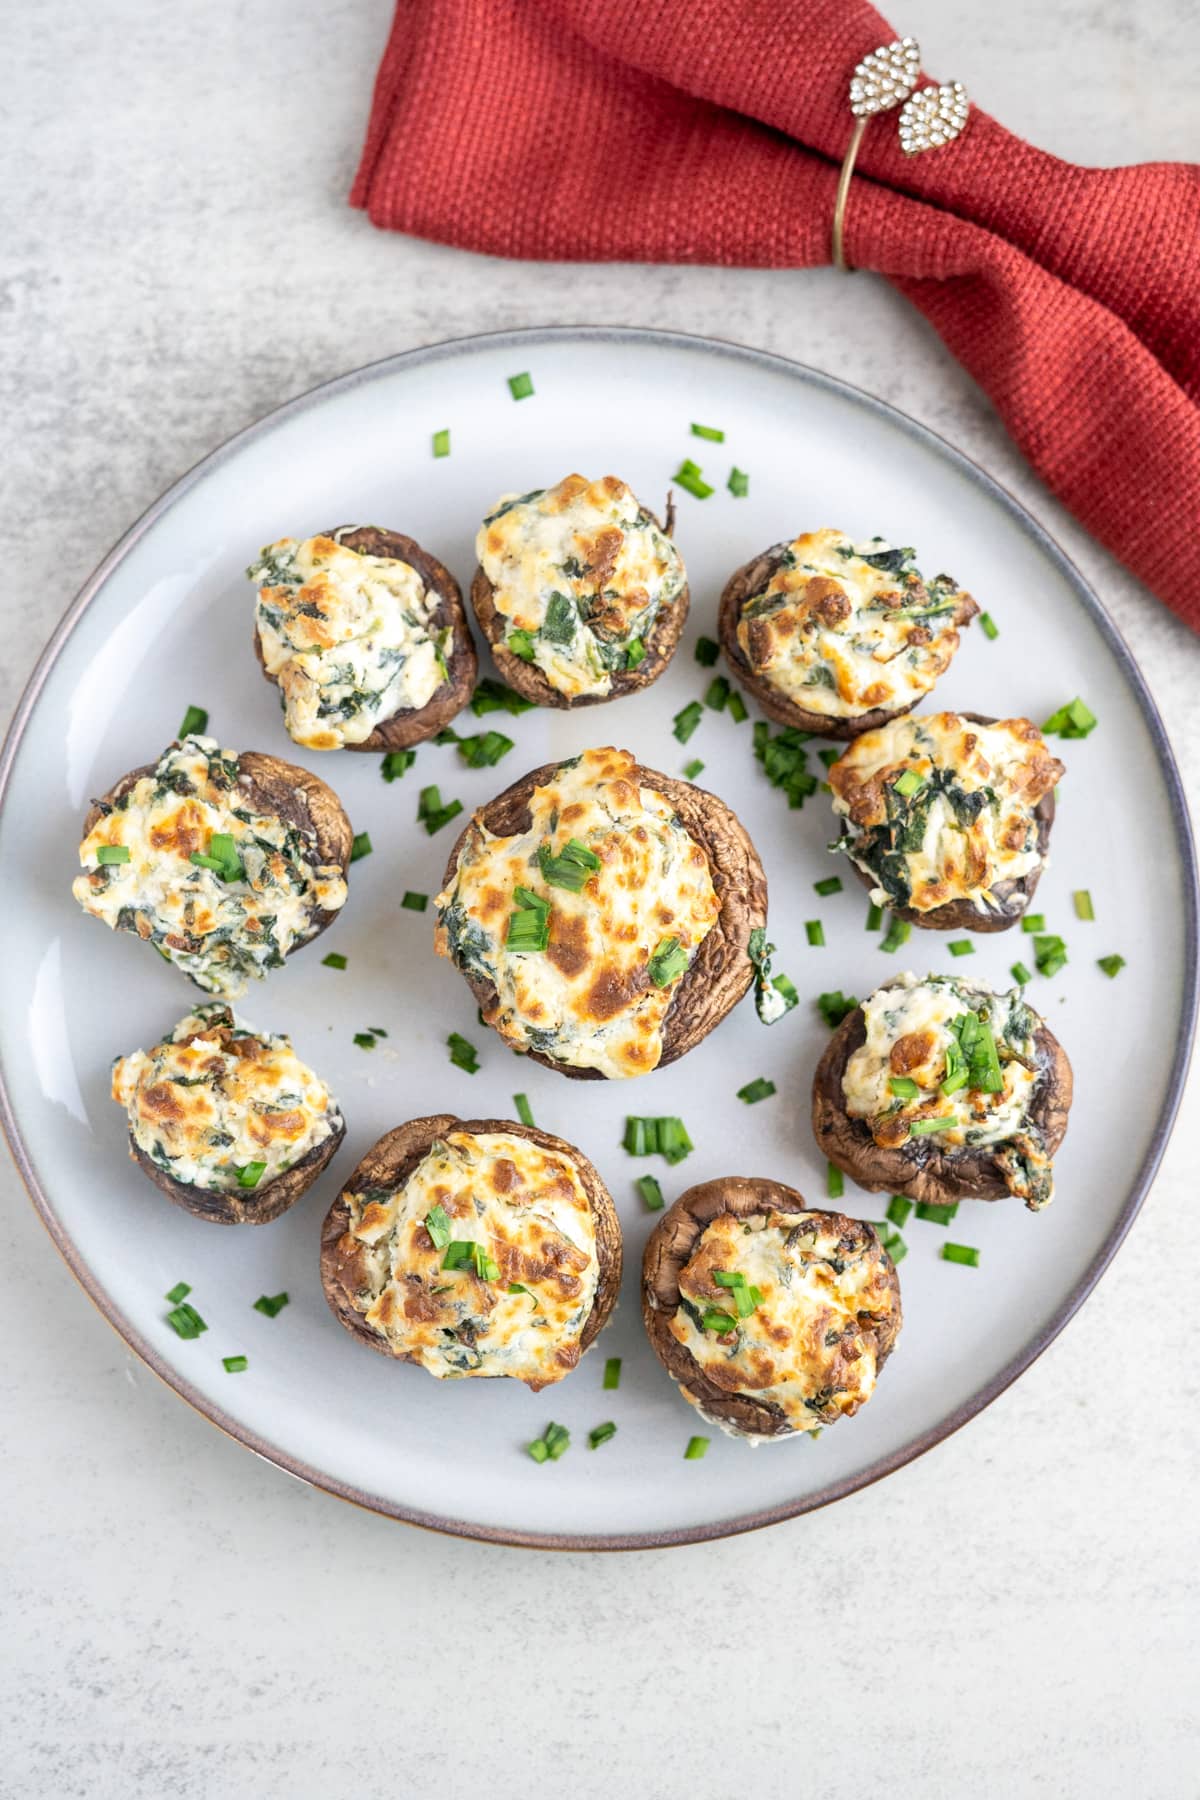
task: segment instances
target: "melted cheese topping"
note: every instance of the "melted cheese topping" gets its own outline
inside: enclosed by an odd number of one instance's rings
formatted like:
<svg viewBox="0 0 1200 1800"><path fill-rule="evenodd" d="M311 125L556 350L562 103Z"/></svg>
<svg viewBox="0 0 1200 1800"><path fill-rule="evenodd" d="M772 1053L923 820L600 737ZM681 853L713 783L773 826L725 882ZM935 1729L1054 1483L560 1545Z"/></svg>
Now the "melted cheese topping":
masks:
<svg viewBox="0 0 1200 1800"><path fill-rule="evenodd" d="M687 579L678 551L623 481L609 475L594 483L573 474L552 488L503 498L477 534L478 561L494 587L493 604L508 624L508 647L536 664L556 690L569 698L608 695L615 673L638 666L645 654L644 645L662 607L676 601ZM512 632L529 634L513 643Z"/></svg>
<svg viewBox="0 0 1200 1800"><path fill-rule="evenodd" d="M344 1195L350 1210L349 1238L361 1248L368 1289L354 1304L394 1354L412 1359L437 1377L510 1376L536 1389L562 1379L579 1361L581 1335L595 1300L599 1277L594 1218L579 1172L568 1158L514 1134L453 1131L437 1142L399 1188ZM445 1268L446 1248L437 1248L424 1222L436 1206L448 1215L451 1239L478 1244L496 1272L482 1277L472 1259L459 1268Z"/></svg>
<svg viewBox="0 0 1200 1800"><path fill-rule="evenodd" d="M295 742L317 751L364 742L379 723L402 710L423 708L446 678L453 633L432 624L439 597L426 588L418 572L403 560L362 554L327 536L298 541L287 537L265 548L246 574L260 585L256 608L257 629L267 671L278 683L284 698L286 728Z"/></svg>
<svg viewBox="0 0 1200 1800"><path fill-rule="evenodd" d="M1025 1003L1019 987L1003 995L953 977L931 976L921 979L908 972L875 993L863 1006L867 1040L849 1057L841 1085L847 1115L866 1122L876 1142L892 1149L909 1142L912 1123L919 1119L949 1119L953 1123L925 1140L940 1151L1010 1144L1014 1155L1000 1162L1011 1190L1036 1208L1047 1204L1053 1193L1049 1159L1028 1116L1039 1074L1039 1051L1035 1040L1040 1021ZM952 1026L966 1013L974 1013L993 1033L1003 1086L994 1093L963 1086L948 1096L941 1092L959 1041ZM895 1079L914 1081L919 1092L907 1098L894 1094L888 1084Z"/></svg>
<svg viewBox="0 0 1200 1800"><path fill-rule="evenodd" d="M767 554L775 568L765 586L743 603L736 638L753 671L788 698L809 711L831 717L851 717L876 708L894 709L911 705L929 691L951 661L960 643L956 625L966 624L978 608L949 576L938 575L927 587L917 570L907 567L912 551L891 549L881 538L856 546L840 531L827 528L803 535Z"/></svg>
<svg viewBox="0 0 1200 1800"><path fill-rule="evenodd" d="M288 1038L243 1027L222 1003L199 1006L149 1051L139 1050L113 1063L112 1098L126 1109L132 1141L160 1168L180 1182L215 1191L260 1193L341 1127L341 1113L325 1085L293 1052ZM239 1182L239 1170L259 1163L266 1165L256 1182Z"/></svg>
<svg viewBox="0 0 1200 1800"><path fill-rule="evenodd" d="M897 1304L886 1257L871 1229L856 1225L844 1238L829 1215L816 1212L790 1216L769 1212L744 1218L721 1213L705 1228L679 1278L681 1304L668 1325L673 1336L688 1350L709 1381L730 1395L741 1394L780 1407L793 1431L809 1430L855 1412L871 1397L877 1379L874 1337L862 1327L890 1316ZM735 1315L730 1288L713 1280L715 1272L741 1275L762 1297L752 1312L725 1332L702 1327L706 1309Z"/></svg>
<svg viewBox="0 0 1200 1800"><path fill-rule="evenodd" d="M924 912L958 899L969 899L983 910L996 903L990 890L1001 881L1017 881L1046 861L1038 847L1037 804L1064 773L1063 765L1050 754L1037 727L1025 719L1010 719L983 726L949 712L899 719L859 737L829 771L834 810L843 820L841 847L876 882L870 897L879 905L905 905ZM1022 905L1022 896L1013 895L1010 906Z"/></svg>
<svg viewBox="0 0 1200 1800"><path fill-rule="evenodd" d="M662 987L655 984L649 966L653 953L674 938L689 960L720 914L707 856L687 832L667 801L635 780L636 761L629 752L601 748L561 764L530 799L531 825L516 837L498 837L474 818L449 885L437 898L436 948L466 972L494 986L496 998L484 1015L514 1049L539 1051L564 1064L594 1069L611 1078L644 1074L661 1059L663 1026L684 967ZM530 890L551 908L546 952L509 952L505 940L517 886ZM543 875L539 852L560 853L573 838L600 860L578 894L552 884Z"/></svg>
<svg viewBox="0 0 1200 1800"><path fill-rule="evenodd" d="M73 883L73 893L85 910L112 928L129 931L148 941L204 990L232 998L244 993L248 977L261 978L282 964L290 949L316 935L315 910L336 911L345 903L348 891L340 866L313 863L311 839L280 818L253 812L239 774L237 753L219 748L216 739L192 736L166 750L152 773L144 776L100 819L79 847L83 872ZM239 861L235 880L191 861L194 854L209 855L214 834L232 837ZM129 852L127 861L101 862L100 849L121 846Z"/></svg>

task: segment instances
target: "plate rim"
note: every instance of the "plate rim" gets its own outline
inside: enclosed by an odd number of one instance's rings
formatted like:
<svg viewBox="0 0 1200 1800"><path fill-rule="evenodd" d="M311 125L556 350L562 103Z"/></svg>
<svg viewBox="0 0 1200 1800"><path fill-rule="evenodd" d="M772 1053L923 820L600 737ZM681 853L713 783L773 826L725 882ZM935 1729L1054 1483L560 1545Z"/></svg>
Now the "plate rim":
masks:
<svg viewBox="0 0 1200 1800"><path fill-rule="evenodd" d="M807 1514L874 1484L941 1443L987 1407L1036 1361L1086 1301L1120 1248L1153 1183L1177 1116L1187 1078L1200 994L1200 895L1195 844L1183 784L1161 716L1135 658L1096 593L1054 537L1006 487L940 433L861 387L787 356L716 337L641 326L560 325L524 327L465 335L391 354L314 385L231 434L170 484L121 535L72 599L39 656L17 703L0 752L0 815L4 808L23 736L50 675L82 616L141 538L193 488L242 448L331 397L412 367L506 346L589 342L685 349L749 364L826 391L884 417L958 469L1021 526L1065 578L1097 627L1139 704L1166 786L1183 883L1185 915L1184 984L1172 1066L1150 1144L1116 1221L1092 1261L1047 1321L995 1375L932 1426L866 1468L792 1501L694 1525L631 1533L560 1533L523 1530L433 1514L357 1488L309 1464L235 1420L168 1363L107 1294L57 1215L26 1147L0 1060L0 1129L37 1215L73 1276L108 1324L160 1380L224 1433L269 1463L324 1493L393 1519L449 1536L530 1549L573 1551L643 1550L719 1540Z"/></svg>

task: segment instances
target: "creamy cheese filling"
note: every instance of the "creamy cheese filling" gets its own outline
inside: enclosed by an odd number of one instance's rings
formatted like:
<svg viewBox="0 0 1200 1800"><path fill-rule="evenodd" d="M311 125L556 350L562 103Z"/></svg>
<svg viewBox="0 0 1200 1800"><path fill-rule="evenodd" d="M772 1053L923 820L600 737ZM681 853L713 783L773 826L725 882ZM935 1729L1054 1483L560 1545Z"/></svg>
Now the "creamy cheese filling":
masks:
<svg viewBox="0 0 1200 1800"><path fill-rule="evenodd" d="M126 1110L133 1142L162 1170L180 1182L209 1190L240 1193L248 1201L324 1142L341 1126L341 1114L326 1085L296 1056L287 1037L241 1026L223 1003L207 1003L186 1016L158 1045L115 1060L112 1076L112 1098Z"/></svg>
<svg viewBox="0 0 1200 1800"><path fill-rule="evenodd" d="M153 772L144 776L102 816L80 846L81 873L72 890L82 907L112 928L129 931L148 941L204 990L233 999L245 992L248 978L260 978L281 965L289 950L316 934L315 910L336 911L345 903L348 891L340 866L315 863L311 839L282 818L254 812L240 777L237 752L221 749L215 739L192 735L164 752ZM232 843L232 857L212 856L215 837L218 851Z"/></svg>
<svg viewBox="0 0 1200 1800"><path fill-rule="evenodd" d="M780 1409L794 1431L809 1430L855 1412L872 1396L877 1373L874 1338L867 1327L888 1317L897 1305L885 1256L872 1230L840 1218L818 1212L790 1216L767 1211L744 1218L722 1213L706 1226L679 1278L681 1304L669 1323L670 1332L689 1352L710 1382L731 1395L742 1394Z"/></svg>
<svg viewBox="0 0 1200 1800"><path fill-rule="evenodd" d="M453 631L432 624L439 596L427 589L418 572L403 560L362 554L329 537L319 536L300 541L286 537L266 547L246 574L259 585L255 616L266 669L279 685L284 698L286 726L294 742L323 751L365 741L379 723L402 710L423 708L446 678Z"/></svg>
<svg viewBox="0 0 1200 1800"><path fill-rule="evenodd" d="M983 909L999 905L991 890L1001 882L1015 882L1043 864L1036 807L1065 771L1049 752L1038 728L1025 719L1010 719L983 726L949 712L899 719L859 737L829 771L834 810L843 823L838 845L875 882L871 898L879 905L906 906L925 912L957 899L969 899ZM1019 906L1022 898L1014 893L1008 905Z"/></svg>
<svg viewBox="0 0 1200 1800"><path fill-rule="evenodd" d="M350 1211L349 1236L363 1249L358 1265L367 1272L367 1293L354 1303L395 1354L409 1357L438 1377L509 1376L538 1388L563 1378L579 1361L581 1335L595 1300L599 1277L595 1225L586 1189L573 1161L515 1134L452 1131L432 1148L399 1187L345 1195Z"/></svg>
<svg viewBox="0 0 1200 1800"><path fill-rule="evenodd" d="M879 538L857 545L836 529L826 528L804 535L766 554L774 569L764 587L744 601L737 629L738 644L755 672L804 709L829 717L851 717L876 708L893 709L910 705L927 693L949 665L959 645L958 625L967 623L978 608L949 576L939 575L927 584L911 565L912 549L893 548Z"/></svg>
<svg viewBox="0 0 1200 1800"><path fill-rule="evenodd" d="M663 1026L678 983L720 912L707 857L664 798L635 780L636 761L628 752L601 748L562 763L531 797L529 828L510 837L495 836L476 818L470 827L450 882L437 899L436 949L469 974L494 987L496 996L484 1016L516 1050L536 1050L563 1063L619 1078L646 1073L661 1059ZM508 947L514 913L540 910L545 920L545 948L523 951Z"/></svg>
<svg viewBox="0 0 1200 1800"><path fill-rule="evenodd" d="M615 674L638 667L646 655L646 640L662 608L676 601L687 579L678 551L625 483L610 475L594 483L573 474L551 488L503 498L476 536L479 562L494 588L493 604L505 623L507 648L538 667L557 691L570 698L609 694Z"/></svg>

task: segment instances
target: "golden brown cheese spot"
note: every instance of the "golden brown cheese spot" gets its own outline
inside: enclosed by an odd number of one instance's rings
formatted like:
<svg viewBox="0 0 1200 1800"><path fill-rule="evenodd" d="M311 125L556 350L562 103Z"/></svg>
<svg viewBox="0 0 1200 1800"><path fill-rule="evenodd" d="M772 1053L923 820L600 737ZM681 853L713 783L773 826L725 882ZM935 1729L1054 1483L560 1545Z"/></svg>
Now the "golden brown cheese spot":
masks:
<svg viewBox="0 0 1200 1800"><path fill-rule="evenodd" d="M368 1218L375 1206L348 1192L351 1249L339 1262L343 1284L357 1311L384 1337L393 1353L418 1362L437 1376L509 1375L537 1388L561 1378L579 1359L579 1340L596 1297L599 1274L594 1219L581 1175L571 1159L514 1134L453 1132L436 1142L381 1207L387 1225L381 1232ZM459 1268L445 1268L446 1249L437 1247L423 1224L434 1205L441 1205L453 1222L452 1239L478 1244L496 1270L482 1274L472 1259Z"/></svg>
<svg viewBox="0 0 1200 1800"><path fill-rule="evenodd" d="M546 954L563 975L569 978L577 977L587 969L591 960L586 922L582 916L565 917L560 910L551 912L549 946Z"/></svg>

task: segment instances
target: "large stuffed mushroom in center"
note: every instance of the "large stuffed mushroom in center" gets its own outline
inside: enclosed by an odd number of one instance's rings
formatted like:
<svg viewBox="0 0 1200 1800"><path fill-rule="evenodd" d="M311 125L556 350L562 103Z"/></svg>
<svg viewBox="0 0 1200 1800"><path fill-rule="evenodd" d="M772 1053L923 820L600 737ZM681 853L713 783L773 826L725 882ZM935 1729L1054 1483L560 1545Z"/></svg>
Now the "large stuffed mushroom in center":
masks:
<svg viewBox="0 0 1200 1800"><path fill-rule="evenodd" d="M766 920L766 880L756 851L733 812L714 795L640 766L627 751L605 748L534 770L476 814L454 848L437 902L436 949L459 967L473 989L485 1019L511 1047L571 1076L594 1079L639 1076L678 1058L702 1039L745 993L755 974L748 950L751 933Z"/></svg>

